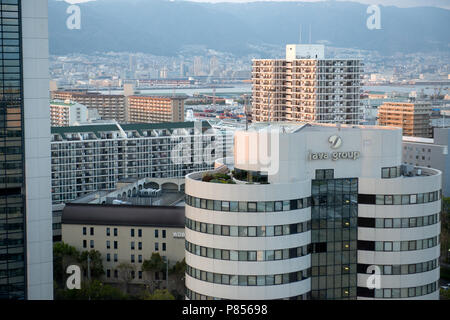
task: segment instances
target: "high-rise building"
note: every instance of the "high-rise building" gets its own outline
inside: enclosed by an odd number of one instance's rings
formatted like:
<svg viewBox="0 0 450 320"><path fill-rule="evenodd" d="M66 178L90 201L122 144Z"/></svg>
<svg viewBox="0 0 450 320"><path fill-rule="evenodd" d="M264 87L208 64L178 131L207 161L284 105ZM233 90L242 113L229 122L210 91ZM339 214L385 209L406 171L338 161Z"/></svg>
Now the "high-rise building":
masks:
<svg viewBox="0 0 450 320"><path fill-rule="evenodd" d="M128 97L128 103L127 107L128 111L128 122L133 123L148 123L171 122L184 122L184 104L185 96L156 96L134 95Z"/></svg>
<svg viewBox="0 0 450 320"><path fill-rule="evenodd" d="M188 173L200 170L208 170L213 168L214 162L221 155L228 154L233 139L221 130L215 130L206 122L202 122L198 127L192 122L181 123L139 124L130 124L104 123L65 127L52 127L51 157L52 193L53 204L68 202L93 191L104 190L114 190L120 180L131 178L182 178Z"/></svg>
<svg viewBox="0 0 450 320"><path fill-rule="evenodd" d="M48 5L46 0L2 0L0 10L2 17L1 24L3 41L0 45L2 53L1 102L1 152L0 165L2 169L0 180L0 299L53 299L52 244L52 222L50 184L50 120L49 97L48 46Z"/></svg>
<svg viewBox="0 0 450 320"><path fill-rule="evenodd" d="M187 299L439 299L439 279L441 188L442 172L431 168L402 166L402 135L400 129L371 126L273 123L269 126L261 124L252 125L249 130L235 131L234 159L217 160L215 171L190 173L186 177L186 283Z"/></svg>
<svg viewBox="0 0 450 320"><path fill-rule="evenodd" d="M432 137L432 128L430 124L430 119L432 108L430 102L386 102L378 108L378 124L382 126L391 126L403 128L403 135L408 136L430 138Z"/></svg>
<svg viewBox="0 0 450 320"><path fill-rule="evenodd" d="M74 101L84 105L90 109L96 109L103 120L115 120L121 123L125 123L127 119L125 96L123 95L116 95L102 94L97 92L77 91L51 91L51 99L64 101L67 100Z"/></svg>
<svg viewBox="0 0 450 320"><path fill-rule="evenodd" d="M194 76L201 76L205 75L204 70L203 61L202 57L198 56L195 56L194 59L193 66L193 70Z"/></svg>
<svg viewBox="0 0 450 320"><path fill-rule="evenodd" d="M256 122L277 121L291 121L329 123L358 124L363 120L363 109L360 100L361 77L363 63L357 59L325 59L324 45L286 45L286 59L254 59L252 69L253 96L252 109L252 120Z"/></svg>

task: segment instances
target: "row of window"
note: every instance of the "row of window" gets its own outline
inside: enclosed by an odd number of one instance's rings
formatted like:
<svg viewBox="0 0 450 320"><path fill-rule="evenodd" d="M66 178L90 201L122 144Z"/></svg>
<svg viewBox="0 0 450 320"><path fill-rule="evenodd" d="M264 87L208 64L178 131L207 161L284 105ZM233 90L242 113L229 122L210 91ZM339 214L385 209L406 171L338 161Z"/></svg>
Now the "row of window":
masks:
<svg viewBox="0 0 450 320"><path fill-rule="evenodd" d="M382 173L381 177L384 179L389 178L396 178L400 176L401 176L401 166L396 166L394 167L388 167L382 168Z"/></svg>
<svg viewBox="0 0 450 320"><path fill-rule="evenodd" d="M429 261L413 264L389 265L378 265L380 274L383 275L403 275L419 273L426 272L433 270L439 267L439 259L434 259ZM367 269L372 265L364 264L358 264L357 267L358 273L367 273Z"/></svg>
<svg viewBox="0 0 450 320"><path fill-rule="evenodd" d="M133 269L130 273L130 275L132 279L136 279L136 273ZM106 271L106 276L107 278L111 278L111 271L112 270L108 269ZM119 274L118 275L118 270L113 270L113 276L114 278L118 278ZM138 271L138 279L142 279L142 271Z"/></svg>
<svg viewBox="0 0 450 320"><path fill-rule="evenodd" d="M391 252L408 251L421 250L431 248L438 245L439 241L439 237L433 237L427 239L404 241L372 241L358 240L358 250L377 251Z"/></svg>
<svg viewBox="0 0 450 320"><path fill-rule="evenodd" d="M391 205L401 205L418 204L432 202L437 201L441 199L441 190L423 193L414 194L400 195L381 195L359 194L358 197L358 203L361 204Z"/></svg>
<svg viewBox="0 0 450 320"><path fill-rule="evenodd" d="M198 232L217 235L239 237L267 237L288 235L302 233L311 230L311 222L309 221L293 224L269 226L234 226L205 223L185 218L185 224L187 228Z"/></svg>
<svg viewBox="0 0 450 320"><path fill-rule="evenodd" d="M193 291L188 288L186 288L186 297L190 300L229 300L227 299L220 298L209 296L203 295ZM287 299L284 300L308 300L312 297L310 297L310 292L306 293L305 294L287 298Z"/></svg>
<svg viewBox="0 0 450 320"><path fill-rule="evenodd" d="M372 292L366 288L358 288L358 296L366 297L385 298L394 298L392 299L401 298L408 298L426 295L435 292L439 287L438 281L426 285L413 287L403 288L392 288L376 289Z"/></svg>
<svg viewBox="0 0 450 320"><path fill-rule="evenodd" d="M106 230L106 236L111 236L111 228L107 227ZM131 229L130 230L130 235L131 237L135 237L135 229L133 228ZM154 237L157 238L159 237L159 231L160 230L156 229L154 231ZM118 228L113 228L113 234L114 236L118 236ZM138 237L142 237L142 229L138 229L137 231L137 235ZM83 227L82 232L83 235L87 235L87 227ZM90 235L93 236L94 236L94 227L90 227ZM166 230L162 230L162 238L166 238Z"/></svg>
<svg viewBox="0 0 450 320"><path fill-rule="evenodd" d="M435 224L439 222L439 214L433 214L431 215L408 218L368 218L362 217L358 218L358 227L377 228L412 228L426 226Z"/></svg>
<svg viewBox="0 0 450 320"><path fill-rule="evenodd" d="M298 247L275 250L258 250L260 251L252 250L231 250L212 248L201 246L185 241L185 247L188 252L199 256L222 260L241 261L269 261L291 259L304 256L310 254L312 249L311 244Z"/></svg>
<svg viewBox="0 0 450 320"><path fill-rule="evenodd" d="M309 197L299 199L279 201L260 201L256 202L240 201L230 201L212 200L194 197L186 194L186 204L190 206L209 210L233 212L273 212L294 210L306 208L311 206L311 198Z"/></svg>
<svg viewBox="0 0 450 320"><path fill-rule="evenodd" d="M307 279L311 276L310 268L290 273L266 275L234 275L209 272L197 269L187 265L186 268L186 274L199 280L218 284L238 286L262 286L281 285L301 281Z"/></svg>

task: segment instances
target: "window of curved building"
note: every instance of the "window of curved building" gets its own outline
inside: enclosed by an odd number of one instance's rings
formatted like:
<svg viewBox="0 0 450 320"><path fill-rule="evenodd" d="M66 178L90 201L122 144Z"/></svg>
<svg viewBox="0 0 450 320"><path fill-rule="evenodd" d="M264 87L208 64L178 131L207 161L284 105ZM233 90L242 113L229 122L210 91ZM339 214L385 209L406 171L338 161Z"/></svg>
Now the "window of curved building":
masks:
<svg viewBox="0 0 450 320"><path fill-rule="evenodd" d="M259 226L244 226L222 225L205 223L185 218L185 224L186 228L199 232L210 234L225 236L254 237L261 237L282 236L302 233L311 230L311 220L299 223L283 225Z"/></svg>
<svg viewBox="0 0 450 320"><path fill-rule="evenodd" d="M306 208L311 206L311 197L307 197L299 199L274 201L237 201L215 200L194 197L186 194L185 199L186 204L193 207L209 210L232 212L275 212L295 210Z"/></svg>
<svg viewBox="0 0 450 320"><path fill-rule="evenodd" d="M358 203L361 204L391 205L402 205L419 204L437 201L442 199L442 193L441 189L436 191L423 193L413 194L404 194L406 195L398 194L393 195L367 194L358 194Z"/></svg>
<svg viewBox="0 0 450 320"><path fill-rule="evenodd" d="M375 228L410 228L421 227L435 224L439 222L440 214L434 214L430 215L417 217L391 218L378 218L358 217L358 227Z"/></svg>
<svg viewBox="0 0 450 320"><path fill-rule="evenodd" d="M439 268L439 259L434 259L429 261L412 264L383 265L378 265L379 271L381 275L404 275L420 273L427 272ZM364 264L357 264L357 272L361 274L366 274L369 267L374 265Z"/></svg>
<svg viewBox="0 0 450 320"><path fill-rule="evenodd" d="M381 172L382 172L381 176L383 179L394 178L401 176L401 166L396 166L392 167L386 167L382 168Z"/></svg>
<svg viewBox="0 0 450 320"><path fill-rule="evenodd" d="M282 285L302 281L308 279L311 275L311 269L309 268L290 273L263 275L245 275L223 274L210 272L197 269L187 265L186 268L186 274L198 280L219 284L237 286L263 286Z"/></svg>
<svg viewBox="0 0 450 320"><path fill-rule="evenodd" d="M235 168L232 172L233 177L238 180L243 181L257 183L261 183L263 184L268 183L268 174L267 172L255 171L246 170Z"/></svg>
<svg viewBox="0 0 450 320"><path fill-rule="evenodd" d="M373 251L392 252L409 251L422 250L434 247L439 244L439 237L432 237L424 239L405 241L374 241L358 240L357 242L358 250Z"/></svg>
<svg viewBox="0 0 450 320"><path fill-rule="evenodd" d="M425 295L430 294L434 292L439 289L439 284L438 280L433 282L425 285L413 287L401 288L387 288L370 290L364 287L358 287L358 296L361 297L379 298L382 299L391 298L395 299L416 297Z"/></svg>
<svg viewBox="0 0 450 320"><path fill-rule="evenodd" d="M297 247L273 250L234 250L215 248L200 246L185 240L185 249L192 254L219 260L240 261L252 261L256 262L265 261L283 260L292 259L305 256L312 252L312 248L311 244Z"/></svg>

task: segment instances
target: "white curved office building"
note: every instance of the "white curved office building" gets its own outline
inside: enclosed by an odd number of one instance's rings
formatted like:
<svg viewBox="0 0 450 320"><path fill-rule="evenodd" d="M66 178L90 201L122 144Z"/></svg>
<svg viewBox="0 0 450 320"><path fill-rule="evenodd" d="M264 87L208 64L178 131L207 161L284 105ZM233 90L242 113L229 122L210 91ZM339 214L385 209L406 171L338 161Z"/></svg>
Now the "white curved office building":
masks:
<svg viewBox="0 0 450 320"><path fill-rule="evenodd" d="M216 161L216 171L192 173L186 176L186 283L187 299L438 299L440 214L441 202L441 172L433 169L401 166L402 133L400 129L385 127L314 124L279 124L259 124L235 133L235 158Z"/></svg>

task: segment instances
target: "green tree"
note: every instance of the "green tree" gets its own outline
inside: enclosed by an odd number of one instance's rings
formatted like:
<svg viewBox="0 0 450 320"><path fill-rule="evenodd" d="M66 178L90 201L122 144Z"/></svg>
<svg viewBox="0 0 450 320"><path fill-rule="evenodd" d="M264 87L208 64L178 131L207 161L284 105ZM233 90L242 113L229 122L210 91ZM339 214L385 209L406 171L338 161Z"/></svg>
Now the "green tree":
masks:
<svg viewBox="0 0 450 320"><path fill-rule="evenodd" d="M80 290L67 290L69 289L58 290L55 296L56 300L119 300L124 300L129 298L126 294L122 293L121 290L110 285L104 284L98 280L94 280L90 282L82 282Z"/></svg>
<svg viewBox="0 0 450 320"><path fill-rule="evenodd" d="M157 280L155 278L155 274L157 273L164 272L166 268L166 264L163 260L159 253L153 252L149 260L144 260L141 269L145 274L147 278L151 285L155 285Z"/></svg>
<svg viewBox="0 0 450 320"><path fill-rule="evenodd" d="M171 268L169 270L169 274L173 279L175 283L175 288L176 296L181 298L184 296L185 288L185 284L184 279L185 281L186 264L185 259L184 257L182 261L177 261L175 265Z"/></svg>
<svg viewBox="0 0 450 320"><path fill-rule="evenodd" d="M88 251L84 251L79 254L79 258L78 260L81 264L82 267L86 272L87 275L88 265L88 255L90 259L90 261L89 266L91 278L98 279L105 273L103 268L102 257L100 252L96 250L92 250Z"/></svg>
<svg viewBox="0 0 450 320"><path fill-rule="evenodd" d="M66 277L66 270L69 265L77 263L79 259L79 251L74 247L67 244L63 242L53 244L53 267L54 279L56 283L56 287L64 287L65 283L63 282Z"/></svg>
<svg viewBox="0 0 450 320"><path fill-rule="evenodd" d="M174 296L166 289L156 289L154 293L153 294L149 294L147 293L144 298L144 300L175 300Z"/></svg>
<svg viewBox="0 0 450 320"><path fill-rule="evenodd" d="M132 280L133 279L132 272L135 271L135 266L129 263L125 262L121 262L117 267L119 275L119 277L122 281L124 284L125 288L125 292L128 293L129 288L129 284Z"/></svg>

